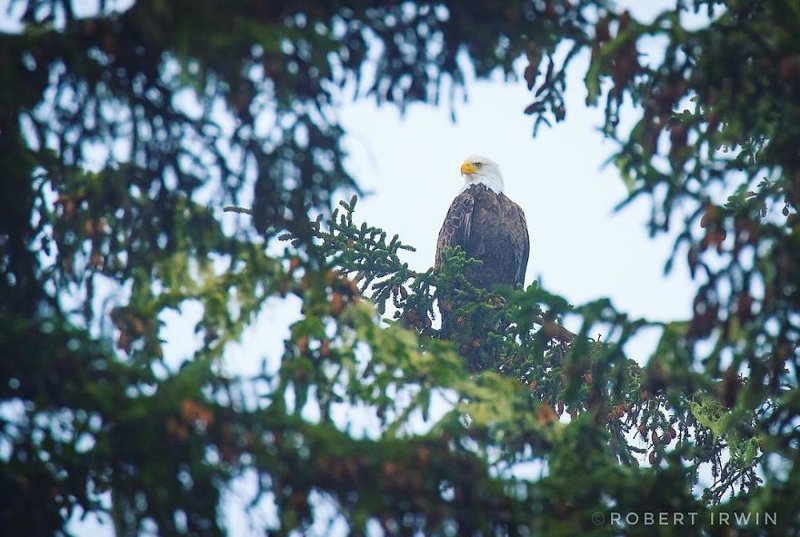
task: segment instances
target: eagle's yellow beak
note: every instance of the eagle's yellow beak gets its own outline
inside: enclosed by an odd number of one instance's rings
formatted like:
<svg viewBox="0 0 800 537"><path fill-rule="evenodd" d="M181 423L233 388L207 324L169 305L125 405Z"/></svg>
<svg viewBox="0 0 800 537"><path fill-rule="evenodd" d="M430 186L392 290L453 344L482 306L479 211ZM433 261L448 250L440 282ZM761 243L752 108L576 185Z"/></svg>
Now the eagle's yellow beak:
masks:
<svg viewBox="0 0 800 537"><path fill-rule="evenodd" d="M476 172L477 172L477 168L473 163L469 162L465 162L461 165L460 170L461 175L472 174Z"/></svg>

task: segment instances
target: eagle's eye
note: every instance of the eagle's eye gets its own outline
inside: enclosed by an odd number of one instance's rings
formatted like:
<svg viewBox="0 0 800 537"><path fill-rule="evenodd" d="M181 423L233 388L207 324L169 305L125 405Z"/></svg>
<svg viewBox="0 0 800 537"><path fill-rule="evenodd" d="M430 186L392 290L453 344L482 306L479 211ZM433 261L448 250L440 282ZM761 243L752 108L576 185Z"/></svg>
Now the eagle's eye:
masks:
<svg viewBox="0 0 800 537"><path fill-rule="evenodd" d="M475 162L474 164L476 168L480 169L483 165L483 163L481 162Z"/></svg>

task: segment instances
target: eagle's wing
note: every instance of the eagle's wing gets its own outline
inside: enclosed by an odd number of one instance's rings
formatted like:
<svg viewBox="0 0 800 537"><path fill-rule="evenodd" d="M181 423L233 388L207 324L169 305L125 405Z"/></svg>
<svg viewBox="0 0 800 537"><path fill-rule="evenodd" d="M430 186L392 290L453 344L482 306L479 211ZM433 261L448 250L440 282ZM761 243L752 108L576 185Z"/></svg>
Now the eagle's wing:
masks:
<svg viewBox="0 0 800 537"><path fill-rule="evenodd" d="M529 232L525 216L521 207L516 206L518 217L518 225L522 227L517 235L522 243L516 246L515 251L520 253L520 257L517 261L517 271L514 280L514 287L524 285L524 280L529 258L530 246Z"/></svg>
<svg viewBox="0 0 800 537"><path fill-rule="evenodd" d="M472 194L468 191L464 191L457 196L451 204L439 233L435 258L435 268L440 266L445 250L450 247L460 246L465 250L470 236L472 217L475 200Z"/></svg>

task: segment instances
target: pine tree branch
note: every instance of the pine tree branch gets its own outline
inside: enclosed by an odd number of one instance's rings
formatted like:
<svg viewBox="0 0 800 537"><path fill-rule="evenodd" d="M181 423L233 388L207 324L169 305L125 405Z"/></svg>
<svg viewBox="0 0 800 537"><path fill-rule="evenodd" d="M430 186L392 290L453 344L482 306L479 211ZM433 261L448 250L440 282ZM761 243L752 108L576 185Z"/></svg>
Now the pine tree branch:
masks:
<svg viewBox="0 0 800 537"><path fill-rule="evenodd" d="M223 206L223 212L231 212L239 214L243 214L252 215L252 209L244 207L232 206Z"/></svg>
<svg viewBox="0 0 800 537"><path fill-rule="evenodd" d="M537 314L532 317L534 322L541 325L545 333L549 336L560 340L565 343L569 343L575 339L577 335L556 322L551 320L546 320L541 314Z"/></svg>

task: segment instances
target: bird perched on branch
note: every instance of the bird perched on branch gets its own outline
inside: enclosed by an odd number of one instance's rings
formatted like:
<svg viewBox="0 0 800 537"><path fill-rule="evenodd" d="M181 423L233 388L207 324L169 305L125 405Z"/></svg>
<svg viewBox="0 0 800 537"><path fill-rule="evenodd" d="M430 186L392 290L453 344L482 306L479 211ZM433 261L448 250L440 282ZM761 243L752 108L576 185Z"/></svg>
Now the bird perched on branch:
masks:
<svg viewBox="0 0 800 537"><path fill-rule="evenodd" d="M438 236L435 264L436 269L440 267L446 250L460 245L468 258L476 258L483 262L478 266L465 267L465 279L475 287L488 290L497 285L516 287L523 285L528 261L530 244L526 220L522 209L504 194L503 178L499 166L490 159L479 156L470 156L462 163L460 170L465 184L450 206ZM442 329L444 336L452 330L450 315L454 305L440 302L439 306L442 317Z"/></svg>

